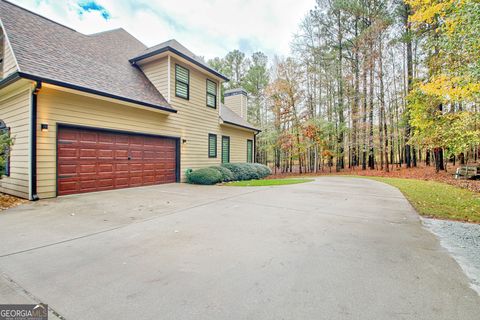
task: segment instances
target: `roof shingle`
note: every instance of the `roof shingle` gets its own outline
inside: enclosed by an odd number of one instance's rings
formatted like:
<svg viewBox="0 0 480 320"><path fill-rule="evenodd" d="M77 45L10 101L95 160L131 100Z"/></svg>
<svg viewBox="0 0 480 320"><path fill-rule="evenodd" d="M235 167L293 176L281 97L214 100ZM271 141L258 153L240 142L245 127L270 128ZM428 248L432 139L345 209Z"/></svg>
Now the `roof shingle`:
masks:
<svg viewBox="0 0 480 320"><path fill-rule="evenodd" d="M136 62L155 55L168 50L173 52L178 55L179 55L211 73L212 73L226 81L230 81L227 77L216 70L212 68L206 63L202 57L196 55L181 44L175 39L172 39L167 41L146 49L139 52L133 57L129 60L132 62Z"/></svg>
<svg viewBox="0 0 480 320"><path fill-rule="evenodd" d="M222 104L220 106L220 117L225 123L230 124L236 125L244 128L256 131L260 131L261 130L255 127L237 114L234 111Z"/></svg>
<svg viewBox="0 0 480 320"><path fill-rule="evenodd" d="M21 73L100 92L127 100L135 101L160 107L167 110L175 111L161 94L138 68L132 66L129 62L130 58L147 47L123 29L118 29L90 35L85 35L6 1L0 0L0 17L18 63Z"/></svg>

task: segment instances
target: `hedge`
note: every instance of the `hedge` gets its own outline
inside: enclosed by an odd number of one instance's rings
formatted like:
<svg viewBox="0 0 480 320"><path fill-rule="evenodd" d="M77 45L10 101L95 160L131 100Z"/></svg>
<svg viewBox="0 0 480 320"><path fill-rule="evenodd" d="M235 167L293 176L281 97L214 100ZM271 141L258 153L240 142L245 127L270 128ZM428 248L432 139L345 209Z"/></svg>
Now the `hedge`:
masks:
<svg viewBox="0 0 480 320"><path fill-rule="evenodd" d="M215 166L210 168L217 170L222 174L222 178L221 181L224 182L234 181L235 178L233 173L228 169L224 167L220 166Z"/></svg>
<svg viewBox="0 0 480 320"><path fill-rule="evenodd" d="M210 185L222 182L261 179L271 174L271 170L267 166L256 163L228 163L220 166L198 169L194 171L188 169L186 173L188 183L197 184Z"/></svg>
<svg viewBox="0 0 480 320"><path fill-rule="evenodd" d="M213 168L204 168L193 171L190 169L186 171L187 182L194 184L211 185L218 183L222 181L222 174L217 170Z"/></svg>

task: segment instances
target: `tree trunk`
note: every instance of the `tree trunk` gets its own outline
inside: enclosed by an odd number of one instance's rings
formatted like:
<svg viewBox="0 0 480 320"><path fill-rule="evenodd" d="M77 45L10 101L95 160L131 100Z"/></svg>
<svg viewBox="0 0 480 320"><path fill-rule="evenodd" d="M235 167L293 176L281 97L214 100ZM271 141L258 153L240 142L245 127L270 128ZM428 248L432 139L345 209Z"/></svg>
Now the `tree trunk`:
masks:
<svg viewBox="0 0 480 320"><path fill-rule="evenodd" d="M410 14L411 16L411 10L410 5L404 3L404 10L405 10L403 19L406 37L406 51L407 69L407 95L411 92L412 88L413 80L413 55L411 34L411 29L409 19ZM411 148L409 140L411 135L410 119L410 115L407 104L407 108L405 111L406 115L405 134L405 161L407 168L411 168Z"/></svg>

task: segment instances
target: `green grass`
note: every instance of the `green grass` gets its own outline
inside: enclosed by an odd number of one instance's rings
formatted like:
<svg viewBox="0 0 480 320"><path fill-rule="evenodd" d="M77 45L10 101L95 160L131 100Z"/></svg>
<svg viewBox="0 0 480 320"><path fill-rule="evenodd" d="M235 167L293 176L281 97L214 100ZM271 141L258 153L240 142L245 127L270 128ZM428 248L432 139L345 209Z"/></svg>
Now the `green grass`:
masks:
<svg viewBox="0 0 480 320"><path fill-rule="evenodd" d="M270 186L285 185L296 184L314 181L314 179L304 179L299 178L297 179L271 179L263 180L265 179L258 180L238 181L226 183L225 185L230 186Z"/></svg>
<svg viewBox="0 0 480 320"><path fill-rule="evenodd" d="M361 178L367 178L386 183L398 188L410 202L419 214L428 217L443 219L456 220L480 223L480 195L471 191L446 184L437 182L410 179L375 177L366 177L362 176Z"/></svg>

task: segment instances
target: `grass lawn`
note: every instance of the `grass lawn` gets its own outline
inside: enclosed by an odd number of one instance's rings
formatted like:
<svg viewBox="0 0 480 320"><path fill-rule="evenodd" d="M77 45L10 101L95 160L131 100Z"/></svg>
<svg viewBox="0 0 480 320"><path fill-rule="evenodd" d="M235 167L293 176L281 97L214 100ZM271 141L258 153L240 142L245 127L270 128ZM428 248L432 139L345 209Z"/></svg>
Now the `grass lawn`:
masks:
<svg viewBox="0 0 480 320"><path fill-rule="evenodd" d="M298 178L296 179L278 179L258 180L238 181L226 183L225 185L228 186L272 186L283 185L296 184L314 181L314 179L308 179Z"/></svg>
<svg viewBox="0 0 480 320"><path fill-rule="evenodd" d="M421 215L434 218L456 220L480 223L480 195L477 193L446 184L437 182L420 180L395 178L375 177L361 177L380 181L389 184L399 189Z"/></svg>

